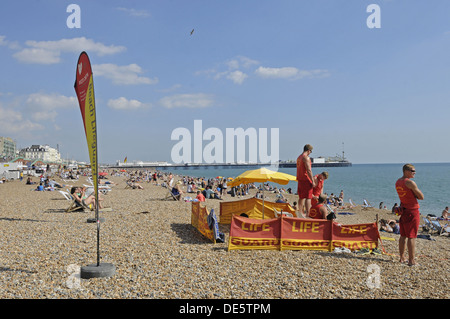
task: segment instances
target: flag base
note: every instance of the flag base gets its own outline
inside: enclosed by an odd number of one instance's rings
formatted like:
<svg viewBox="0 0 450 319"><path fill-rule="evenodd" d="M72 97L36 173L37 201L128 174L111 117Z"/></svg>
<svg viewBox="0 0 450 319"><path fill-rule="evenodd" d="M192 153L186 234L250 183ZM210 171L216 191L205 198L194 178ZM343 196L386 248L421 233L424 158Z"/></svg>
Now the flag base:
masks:
<svg viewBox="0 0 450 319"><path fill-rule="evenodd" d="M110 277L114 275L115 273L115 267L113 264L109 263L100 263L99 265L95 264L88 265L86 266L82 266L80 272L80 277L83 279L97 278L104 277Z"/></svg>
<svg viewBox="0 0 450 319"><path fill-rule="evenodd" d="M88 218L87 221L89 223L96 223L97 221L97 219L95 218ZM105 218L101 217L99 217L99 221L100 223L104 223L105 222Z"/></svg>

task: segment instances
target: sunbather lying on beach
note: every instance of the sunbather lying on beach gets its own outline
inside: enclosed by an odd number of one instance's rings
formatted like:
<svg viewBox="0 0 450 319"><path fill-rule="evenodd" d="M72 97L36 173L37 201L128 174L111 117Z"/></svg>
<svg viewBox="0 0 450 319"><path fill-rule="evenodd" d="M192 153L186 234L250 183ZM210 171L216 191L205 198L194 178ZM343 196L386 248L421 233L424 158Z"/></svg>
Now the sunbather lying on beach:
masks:
<svg viewBox="0 0 450 319"><path fill-rule="evenodd" d="M394 220L389 220L381 219L380 222L380 230L392 233L398 234L400 233L400 229L398 223Z"/></svg>
<svg viewBox="0 0 450 319"><path fill-rule="evenodd" d="M133 180L129 181L127 181L127 185L128 185L133 189L145 189L142 186Z"/></svg>

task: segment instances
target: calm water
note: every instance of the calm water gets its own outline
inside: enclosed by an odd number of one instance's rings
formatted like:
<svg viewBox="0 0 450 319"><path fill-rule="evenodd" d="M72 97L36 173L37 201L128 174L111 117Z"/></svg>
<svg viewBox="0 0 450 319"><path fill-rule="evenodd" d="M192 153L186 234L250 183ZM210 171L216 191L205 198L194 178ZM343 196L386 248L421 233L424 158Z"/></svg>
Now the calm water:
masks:
<svg viewBox="0 0 450 319"><path fill-rule="evenodd" d="M325 170L329 172L329 178L325 181L324 188L324 192L338 194L343 190L345 195L344 199L347 204L349 197L356 204L363 204L364 198L372 205L378 208L380 202L383 202L387 207L390 210L394 204L399 202L394 186L397 179L402 176L402 164L353 164L353 167L341 167L313 168L313 174L317 174ZM422 163L420 164L414 164L417 172L414 180L423 193L425 198L423 201L419 201L421 214L425 215L430 214L440 215L445 206L450 206L450 163ZM258 167L242 168L243 169L220 167L212 168L169 168L165 169L177 174L209 178L218 176L231 177L235 177L247 170L254 169ZM296 176L296 168L280 168L279 171L291 174ZM288 185L279 187L291 188L296 191L297 187L297 182L290 182Z"/></svg>

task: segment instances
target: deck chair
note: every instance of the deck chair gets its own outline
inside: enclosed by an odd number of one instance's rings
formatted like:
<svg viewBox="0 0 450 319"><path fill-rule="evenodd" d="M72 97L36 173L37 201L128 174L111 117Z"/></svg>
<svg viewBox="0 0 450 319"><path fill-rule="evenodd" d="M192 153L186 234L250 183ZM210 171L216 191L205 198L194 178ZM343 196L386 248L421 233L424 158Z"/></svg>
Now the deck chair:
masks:
<svg viewBox="0 0 450 319"><path fill-rule="evenodd" d="M352 207L352 208L357 206L352 202L352 199L349 199L350 207Z"/></svg>
<svg viewBox="0 0 450 319"><path fill-rule="evenodd" d="M69 192L63 191L59 191L64 197L65 199L69 201L73 199Z"/></svg>
<svg viewBox="0 0 450 319"><path fill-rule="evenodd" d="M64 211L67 212L71 212L84 210L82 211L94 211L95 209L96 208L92 206L94 205L90 205L89 207L85 205L80 203L74 199L71 203L69 207ZM110 207L105 207L103 208L99 208L99 212L105 212L112 211L112 208Z"/></svg>
<svg viewBox="0 0 450 319"><path fill-rule="evenodd" d="M133 187L130 181L126 181L126 184L125 189L132 188L133 188Z"/></svg>
<svg viewBox="0 0 450 319"><path fill-rule="evenodd" d="M80 210L84 208L77 203L70 193L71 192L65 191L59 191L64 197L66 200L70 202L70 203L69 207L65 209L65 212L71 212Z"/></svg>
<svg viewBox="0 0 450 319"><path fill-rule="evenodd" d="M423 223L422 228L423 230L429 232L427 231L432 231L434 228L429 219L425 217L422 217L422 218L424 222L424 225Z"/></svg>
<svg viewBox="0 0 450 319"><path fill-rule="evenodd" d="M167 189L167 193L166 197L165 197L161 200L168 200L172 199L176 201L179 201L181 198L181 194L177 195L174 195L170 189Z"/></svg>
<svg viewBox="0 0 450 319"><path fill-rule="evenodd" d="M106 195L108 192L112 190L112 188L108 185L104 185L98 184L98 187L99 191ZM88 177L88 182L91 184L89 185L82 184L86 187L94 187L93 181L91 177Z"/></svg>
<svg viewBox="0 0 450 319"><path fill-rule="evenodd" d="M109 191L113 190L112 189L108 187L104 187L99 185L98 190L100 192L105 195L107 195ZM89 185L83 184L84 187L86 187L86 195L91 194L93 193L95 189L93 185Z"/></svg>
<svg viewBox="0 0 450 319"><path fill-rule="evenodd" d="M374 207L370 205L366 199L363 200L364 204L362 207L365 208L370 208Z"/></svg>
<svg viewBox="0 0 450 319"><path fill-rule="evenodd" d="M99 187L109 188L114 184L100 184L99 182ZM92 177L89 176L87 179L87 180L93 187L93 181Z"/></svg>
<svg viewBox="0 0 450 319"><path fill-rule="evenodd" d="M70 204L68 208L64 211L68 213L71 212L79 211L87 209L90 209L82 205L74 199L73 199Z"/></svg>
<svg viewBox="0 0 450 319"><path fill-rule="evenodd" d="M78 202L73 197L70 193L70 192L59 191L70 203L69 207L65 209L65 212L71 212L83 210L89 211L93 211L95 207L89 207ZM108 207L105 208L102 208L98 210L102 212L111 211L112 211L112 208Z"/></svg>
<svg viewBox="0 0 450 319"><path fill-rule="evenodd" d="M277 209L273 208L274 214L276 218L278 218L282 216L282 215L288 217L294 217L293 214L292 214L288 212L278 211Z"/></svg>
<svg viewBox="0 0 450 319"><path fill-rule="evenodd" d="M448 224L443 226L440 224L438 220L429 220L430 222L430 224L433 230L435 231L440 235L444 234L445 233L449 233L450 228L448 225Z"/></svg>

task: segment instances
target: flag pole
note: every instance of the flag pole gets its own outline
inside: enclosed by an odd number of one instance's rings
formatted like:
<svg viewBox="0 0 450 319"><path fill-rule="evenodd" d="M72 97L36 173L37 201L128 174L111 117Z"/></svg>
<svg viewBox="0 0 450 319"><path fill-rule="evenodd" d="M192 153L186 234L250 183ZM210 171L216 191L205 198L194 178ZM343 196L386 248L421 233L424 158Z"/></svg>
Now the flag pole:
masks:
<svg viewBox="0 0 450 319"><path fill-rule="evenodd" d="M115 265L108 263L100 263L100 225L99 210L98 177L98 156L97 129L95 99L93 77L90 61L87 53L83 51L80 55L77 63L76 74L76 80L74 86L78 99L86 136L91 164L91 170L95 194L95 219L97 226L97 260L96 264L91 264L86 266L82 266L80 272L80 277L86 279L100 277L109 277L115 274Z"/></svg>

